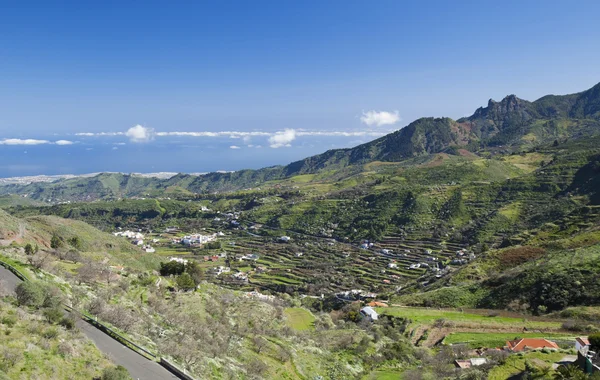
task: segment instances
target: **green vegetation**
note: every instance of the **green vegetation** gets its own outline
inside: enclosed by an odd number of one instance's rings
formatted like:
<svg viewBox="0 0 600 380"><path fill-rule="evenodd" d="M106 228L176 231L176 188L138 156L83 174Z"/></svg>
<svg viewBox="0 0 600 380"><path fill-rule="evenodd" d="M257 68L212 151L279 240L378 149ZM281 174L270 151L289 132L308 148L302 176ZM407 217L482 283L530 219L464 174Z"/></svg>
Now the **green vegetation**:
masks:
<svg viewBox="0 0 600 380"><path fill-rule="evenodd" d="M492 369L489 374L489 380L504 380L512 377L511 376L520 374L528 370L532 371L531 367L538 368L551 368L552 364L561 360L565 355L565 353L557 352L546 352L541 351L537 352L530 352L518 355L512 355L507 358L506 359L505 363ZM537 363L537 366L530 364L531 362Z"/></svg>
<svg viewBox="0 0 600 380"><path fill-rule="evenodd" d="M54 326L38 313L27 308L18 308L6 300L0 300L0 365L0 373L6 374L7 378L72 378L73 374L77 374L81 378L89 379L98 377L104 368L110 367L110 363L93 344L75 329L66 329L60 326Z"/></svg>
<svg viewBox="0 0 600 380"><path fill-rule="evenodd" d="M501 348L505 346L507 341L516 339L517 338L544 338L571 342L571 346L574 345L575 336L571 334L558 333L538 332L506 333L480 332L474 332L464 333L458 332L456 333L452 333L444 339L444 344L452 344L463 343L468 345L473 348L485 347L496 348L494 347Z"/></svg>
<svg viewBox="0 0 600 380"><path fill-rule="evenodd" d="M284 310L288 325L292 328L299 331L309 330L314 328L315 317L308 310L301 308L287 308Z"/></svg>
<svg viewBox="0 0 600 380"><path fill-rule="evenodd" d="M55 304L58 294L143 346L172 359L200 378L225 378L242 373L248 378L383 378L453 378L507 378L516 373L532 377L551 376L544 366L557 360L557 354L540 352L489 358L491 366L458 372L451 363L457 358L467 358L468 347L497 347L518 336L545 337L568 343L573 336L597 331L600 311L600 84L586 92L564 96L549 96L530 102L511 96L477 110L472 116L456 120L445 118L422 118L391 134L354 148L333 150L280 167L196 176L181 174L165 180L113 173L46 183L0 186L0 208L0 243L3 255L34 281L18 286L17 302L49 325L40 336L48 341L65 334L73 322L60 317ZM377 309L382 317L375 324L360 316L360 307L374 298L421 308L394 307ZM143 232L159 253L144 252L125 238L107 234L119 229ZM186 245L178 239L190 233L215 234L211 243ZM96 364L91 375L120 379L121 370ZM6 326L20 324L11 316L5 316ZM360 288L363 296L342 292ZM185 255L187 264L169 260Z"/></svg>

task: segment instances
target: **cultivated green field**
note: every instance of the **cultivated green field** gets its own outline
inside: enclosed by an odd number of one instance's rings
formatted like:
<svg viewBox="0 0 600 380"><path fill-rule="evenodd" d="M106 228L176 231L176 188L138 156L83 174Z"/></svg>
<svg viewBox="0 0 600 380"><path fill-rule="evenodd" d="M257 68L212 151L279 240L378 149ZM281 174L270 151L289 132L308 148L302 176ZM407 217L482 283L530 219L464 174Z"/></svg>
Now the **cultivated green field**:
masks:
<svg viewBox="0 0 600 380"><path fill-rule="evenodd" d="M525 317L521 318L501 316L491 312L489 313L493 316L482 314L471 313L454 310L428 308L406 307L390 307L386 308L376 308L377 313L396 316L410 319L415 324L431 324L441 319L454 322L473 322L478 324L501 325L507 325L519 328L525 327L530 328L539 328L556 329L560 328L561 323L558 321L545 321L529 320Z"/></svg>
<svg viewBox="0 0 600 380"><path fill-rule="evenodd" d="M308 310L301 308L287 308L284 310L287 320L287 324L292 328L299 331L308 330L314 329L314 325L315 317Z"/></svg>

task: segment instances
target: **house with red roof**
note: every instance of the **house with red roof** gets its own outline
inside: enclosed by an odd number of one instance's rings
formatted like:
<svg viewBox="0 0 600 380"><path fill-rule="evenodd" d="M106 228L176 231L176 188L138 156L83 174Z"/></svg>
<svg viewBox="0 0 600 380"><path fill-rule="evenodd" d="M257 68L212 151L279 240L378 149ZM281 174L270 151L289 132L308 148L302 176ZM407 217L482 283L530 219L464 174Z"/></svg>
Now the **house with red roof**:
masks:
<svg viewBox="0 0 600 380"><path fill-rule="evenodd" d="M559 347L556 343L546 339L540 338L522 338L511 341L507 341L505 348L513 352L519 352L528 350L547 349L557 350Z"/></svg>

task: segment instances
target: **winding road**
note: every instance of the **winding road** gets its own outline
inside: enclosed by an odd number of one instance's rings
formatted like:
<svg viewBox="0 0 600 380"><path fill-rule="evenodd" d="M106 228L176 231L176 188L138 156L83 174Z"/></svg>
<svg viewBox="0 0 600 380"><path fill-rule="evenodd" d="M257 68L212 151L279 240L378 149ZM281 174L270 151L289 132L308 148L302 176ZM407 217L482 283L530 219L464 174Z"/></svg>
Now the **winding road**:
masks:
<svg viewBox="0 0 600 380"><path fill-rule="evenodd" d="M115 364L120 365L126 368L134 379L143 380L178 379L175 375L168 371L157 363L144 357L113 339L98 329L82 320L79 320L76 325L87 337L93 341L100 351L106 354ZM17 285L22 281L6 268L0 266L0 277L7 292L14 294Z"/></svg>

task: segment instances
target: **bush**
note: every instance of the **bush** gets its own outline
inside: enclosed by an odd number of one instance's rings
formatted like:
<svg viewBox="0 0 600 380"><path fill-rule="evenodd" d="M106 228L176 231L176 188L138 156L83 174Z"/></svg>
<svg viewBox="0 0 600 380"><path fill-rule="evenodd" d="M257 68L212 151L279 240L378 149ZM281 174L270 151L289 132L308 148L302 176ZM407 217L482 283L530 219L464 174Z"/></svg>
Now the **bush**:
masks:
<svg viewBox="0 0 600 380"><path fill-rule="evenodd" d="M64 317L59 321L60 325L69 330L73 329L75 326L75 321L73 318L69 317Z"/></svg>
<svg viewBox="0 0 600 380"><path fill-rule="evenodd" d="M43 283L38 281L26 281L19 284L16 289L17 299L19 305L24 306L22 305L38 308L44 307L47 308L55 308L59 307L62 301L62 295L59 289L52 285Z"/></svg>
<svg viewBox="0 0 600 380"><path fill-rule="evenodd" d="M46 319L49 323L57 323L62 320L63 316L63 311L59 308L51 308L44 310L43 314Z"/></svg>
<svg viewBox="0 0 600 380"><path fill-rule="evenodd" d="M63 242L61 238L59 236L55 235L53 235L51 239L51 248L56 249L60 248L63 246Z"/></svg>
<svg viewBox="0 0 600 380"><path fill-rule="evenodd" d="M42 333L42 336L47 339L53 339L57 337L59 332L58 331L55 327L50 327Z"/></svg>
<svg viewBox="0 0 600 380"><path fill-rule="evenodd" d="M19 284L16 288L16 294L19 305L31 306L37 308L41 307L44 302L45 297L44 290L40 283L34 282L30 282L26 281Z"/></svg>
<svg viewBox="0 0 600 380"><path fill-rule="evenodd" d="M16 324L17 320L16 316L12 315L4 315L0 321L0 322L8 327L12 327Z"/></svg>
<svg viewBox="0 0 600 380"><path fill-rule="evenodd" d="M101 380L130 380L131 378L128 372L124 367L119 365L120 366L115 367L107 368L103 371L101 378Z"/></svg>

